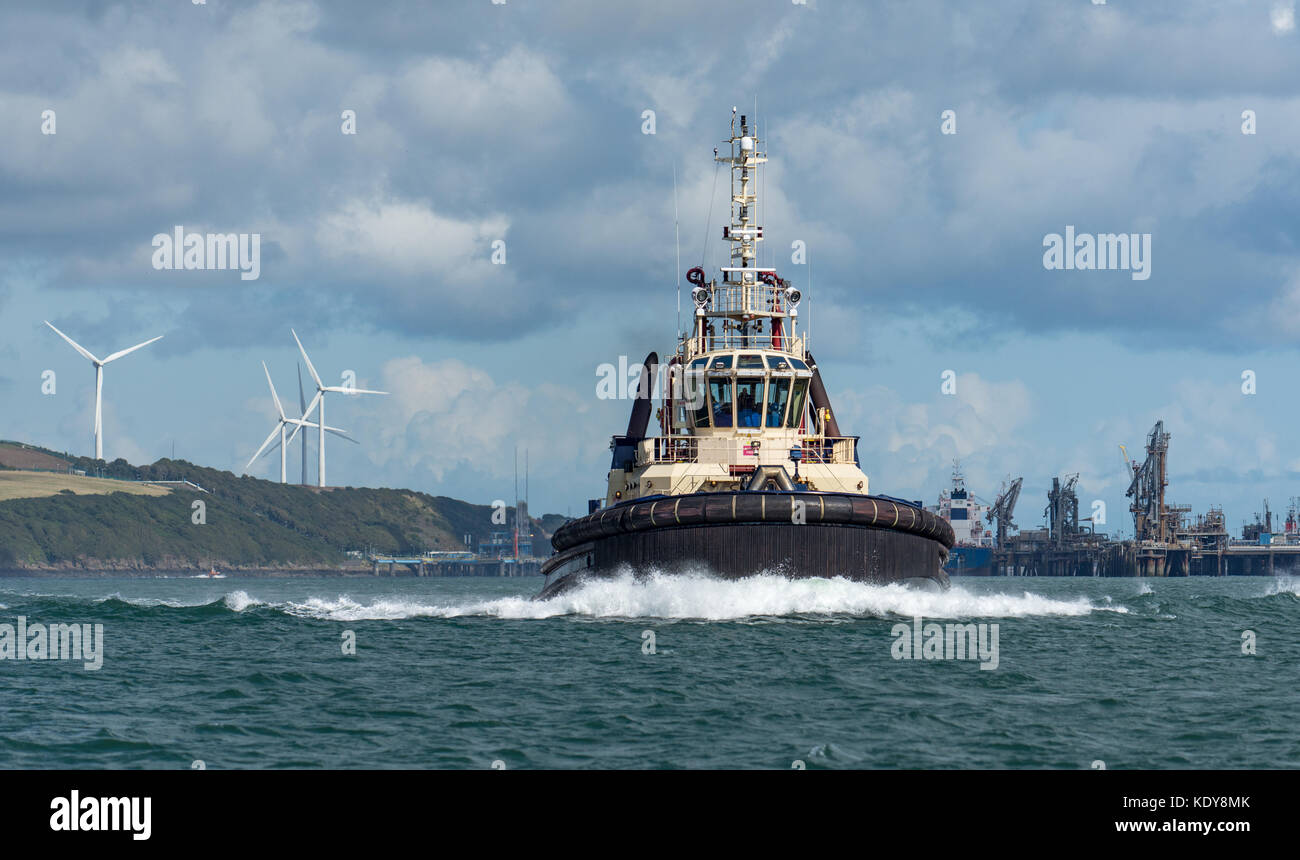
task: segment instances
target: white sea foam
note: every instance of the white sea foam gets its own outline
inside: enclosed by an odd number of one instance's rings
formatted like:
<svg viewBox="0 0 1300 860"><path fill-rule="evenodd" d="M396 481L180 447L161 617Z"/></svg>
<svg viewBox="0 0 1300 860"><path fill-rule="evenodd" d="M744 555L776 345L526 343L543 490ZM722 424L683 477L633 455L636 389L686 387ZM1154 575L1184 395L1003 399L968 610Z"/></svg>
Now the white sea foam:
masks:
<svg viewBox="0 0 1300 860"><path fill-rule="evenodd" d="M1154 592L1151 586L1144 582L1140 582L1137 593L1139 596L1153 594Z"/></svg>
<svg viewBox="0 0 1300 860"><path fill-rule="evenodd" d="M1277 577L1271 584L1269 588L1263 596L1273 596L1281 594L1290 594L1296 596L1300 596L1300 578L1292 577Z"/></svg>
<svg viewBox="0 0 1300 860"><path fill-rule="evenodd" d="M601 618L656 618L717 620L814 615L841 615L878 617L919 615L932 618L1037 616L1042 615L1077 616L1096 611L1128 612L1124 606L1097 606L1083 598L1060 600L1030 593L974 593L957 586L946 592L931 593L895 584L880 586L840 579L790 579L776 575L761 575L734 582L696 575L636 578L629 575L593 580L549 600L537 601L524 597L442 604L402 598L380 598L364 605L345 595L331 599L314 597L300 603L286 603L282 608L293 615L343 621L399 619L405 618L482 616L515 619L537 619L571 615Z"/></svg>
<svg viewBox="0 0 1300 860"><path fill-rule="evenodd" d="M239 590L225 595L223 601L226 607L236 612L242 612L251 607L266 605L264 602L252 597L242 590Z"/></svg>

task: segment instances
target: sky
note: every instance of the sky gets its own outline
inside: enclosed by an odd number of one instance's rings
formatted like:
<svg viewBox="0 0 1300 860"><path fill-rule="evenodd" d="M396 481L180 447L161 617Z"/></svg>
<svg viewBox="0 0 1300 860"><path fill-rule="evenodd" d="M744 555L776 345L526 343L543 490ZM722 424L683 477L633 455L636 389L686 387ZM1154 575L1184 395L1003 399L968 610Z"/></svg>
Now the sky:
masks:
<svg viewBox="0 0 1300 860"><path fill-rule="evenodd" d="M47 319L100 357L160 334L164 339L105 368L104 456L143 463L170 456L240 472L276 422L262 361L287 404L297 404L295 329L327 386L354 379L389 396L327 396L327 420L360 442L327 441L329 484L410 488L485 503L513 496L516 449L534 513L585 513L587 498L603 496L610 434L623 432L630 403L597 397L598 367L674 349L680 267L721 265L726 175L716 183L712 150L727 135L732 106L756 120L771 160L760 189L766 263L804 289L803 319L843 430L858 436L872 491L934 503L958 459L971 491L990 502L1008 477L1025 477L1016 523L1038 526L1052 477L1078 473L1082 513L1106 504L1105 531L1132 533L1120 443L1136 458L1157 418L1171 432L1169 500L1201 510L1218 504L1234 532L1268 500L1278 512L1300 491L1300 405L1295 378L1300 318L1300 44L1293 2L1268 0L908 2L445 0L441 2L49 2L0 9L0 437L92 454L94 369L42 323ZM260 272L155 269L155 235L185 232L260 235ZM1045 267L1045 237L1075 234L1150 234L1149 274ZM247 471L278 478L275 453Z"/></svg>

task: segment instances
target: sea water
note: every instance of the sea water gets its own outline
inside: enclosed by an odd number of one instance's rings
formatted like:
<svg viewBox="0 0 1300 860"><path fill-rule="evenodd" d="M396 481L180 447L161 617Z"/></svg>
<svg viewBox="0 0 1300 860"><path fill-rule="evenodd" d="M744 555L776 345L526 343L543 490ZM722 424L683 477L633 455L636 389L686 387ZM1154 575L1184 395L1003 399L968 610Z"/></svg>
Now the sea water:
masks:
<svg viewBox="0 0 1300 860"><path fill-rule="evenodd" d="M703 576L623 578L586 585L547 602L534 601L541 579L284 578L276 579L111 578L0 578L0 623L103 625L102 665L92 670L81 660L0 660L0 766L8 768L1113 768L1300 768L1300 584L1290 579L960 579L944 594L826 579L790 580L774 575L727 583ZM991 672L972 659L898 659L898 631L932 623L997 625L998 658Z"/></svg>

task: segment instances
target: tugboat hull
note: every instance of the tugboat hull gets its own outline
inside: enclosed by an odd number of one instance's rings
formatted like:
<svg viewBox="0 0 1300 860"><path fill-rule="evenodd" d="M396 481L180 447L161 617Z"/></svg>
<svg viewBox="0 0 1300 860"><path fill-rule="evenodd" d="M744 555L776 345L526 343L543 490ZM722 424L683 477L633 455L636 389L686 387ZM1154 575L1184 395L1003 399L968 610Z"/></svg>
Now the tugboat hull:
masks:
<svg viewBox="0 0 1300 860"><path fill-rule="evenodd" d="M542 566L546 582L538 598L547 599L590 577L606 577L625 570L671 574L704 570L723 579L738 579L769 572L794 578L837 577L872 583L923 581L947 587L949 581L943 569L953 538L950 526L939 518L918 508L880 497L825 493L775 492L700 493L648 499L607 508L565 525L552 538L557 553Z"/></svg>

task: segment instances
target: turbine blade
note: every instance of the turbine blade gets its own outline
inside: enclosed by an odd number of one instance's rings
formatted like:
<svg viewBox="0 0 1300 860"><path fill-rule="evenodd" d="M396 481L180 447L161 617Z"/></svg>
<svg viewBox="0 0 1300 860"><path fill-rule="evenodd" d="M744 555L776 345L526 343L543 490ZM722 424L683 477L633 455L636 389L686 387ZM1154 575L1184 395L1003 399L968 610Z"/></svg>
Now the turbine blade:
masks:
<svg viewBox="0 0 1300 860"><path fill-rule="evenodd" d="M102 364L106 364L155 342L161 339L164 336L158 336L139 344L112 354L103 360Z"/></svg>
<svg viewBox="0 0 1300 860"><path fill-rule="evenodd" d="M305 417L307 408L305 396L302 383L301 368L301 364L297 364L298 382L299 395L301 415Z"/></svg>
<svg viewBox="0 0 1300 860"><path fill-rule="evenodd" d="M308 356L295 331L291 328L291 332L298 346L311 375L316 384L318 390L324 387L322 382Z"/></svg>
<svg viewBox="0 0 1300 860"><path fill-rule="evenodd" d="M329 433L342 438L359 445L360 443L345 432L336 428L332 428L327 425L325 429Z"/></svg>
<svg viewBox="0 0 1300 860"><path fill-rule="evenodd" d="M248 468L260 457L271 443L278 439L279 431L279 425L277 425L271 432L261 446L245 466L244 472L247 473Z"/></svg>
<svg viewBox="0 0 1300 860"><path fill-rule="evenodd" d="M323 391L341 393L352 395L363 394L369 394L386 395L390 392L383 391L362 389L337 386L323 387Z"/></svg>
<svg viewBox="0 0 1300 860"><path fill-rule="evenodd" d="M303 414L303 421L315 410L318 403L320 402L323 395L319 390L308 405Z"/></svg>
<svg viewBox="0 0 1300 860"><path fill-rule="evenodd" d="M45 320L45 324L74 348L84 357L97 364L102 364L95 356L58 329L49 322Z"/></svg>
<svg viewBox="0 0 1300 860"><path fill-rule="evenodd" d="M270 390L280 418L284 420L286 416L273 383L269 374L269 370L265 362L262 362Z"/></svg>

